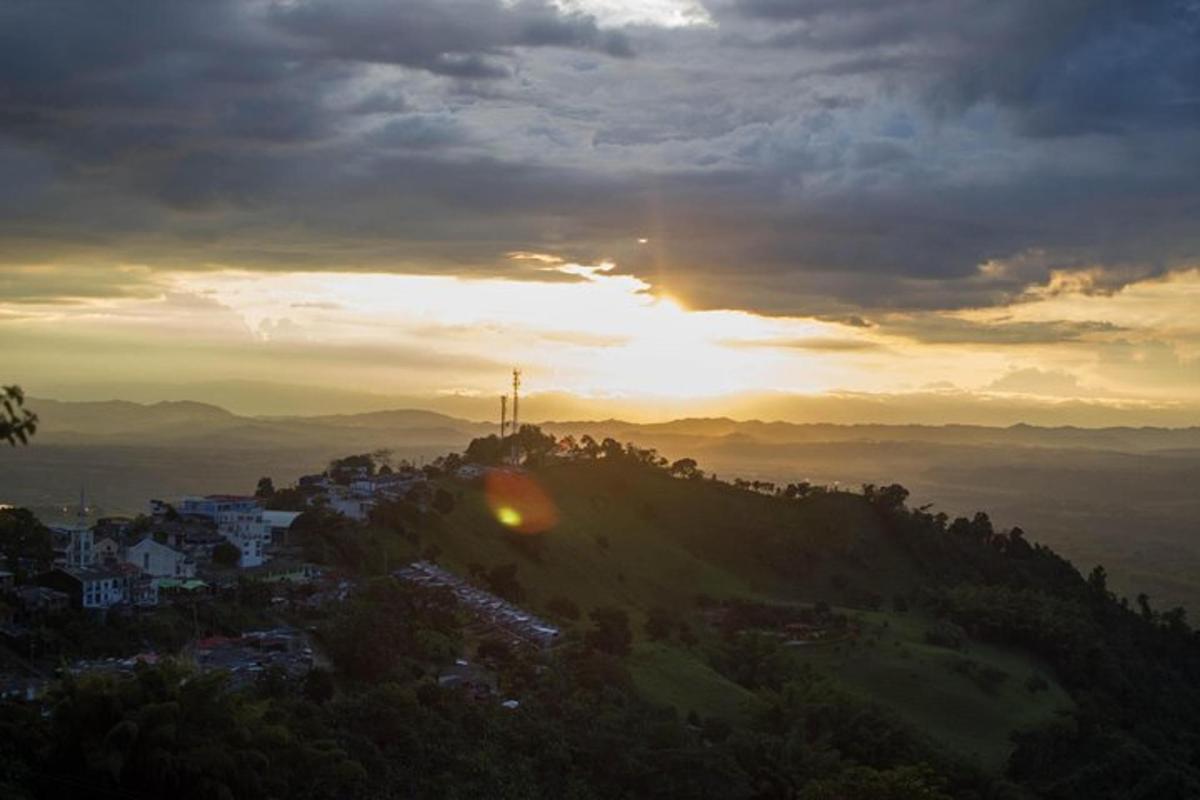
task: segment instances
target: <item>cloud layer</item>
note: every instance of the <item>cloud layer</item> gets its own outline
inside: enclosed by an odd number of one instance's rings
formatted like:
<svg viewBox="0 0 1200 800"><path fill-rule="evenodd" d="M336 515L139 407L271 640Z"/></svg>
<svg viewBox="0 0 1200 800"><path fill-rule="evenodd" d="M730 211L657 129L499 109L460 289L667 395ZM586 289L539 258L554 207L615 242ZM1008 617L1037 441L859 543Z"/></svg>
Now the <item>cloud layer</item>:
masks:
<svg viewBox="0 0 1200 800"><path fill-rule="evenodd" d="M0 288L10 300L132 292L147 276L119 265L157 269L356 270L545 277L535 264L505 257L512 251L545 252L589 264L605 260L694 305L793 315L953 309L1005 305L1060 273L1087 270L1106 291L1197 262L1200 235L1200 6L1193 0L838 0L710 0L694 25L614 24L622 3L480 0L115 0L9 0L0 13ZM1012 329L1023 340L1040 331Z"/></svg>

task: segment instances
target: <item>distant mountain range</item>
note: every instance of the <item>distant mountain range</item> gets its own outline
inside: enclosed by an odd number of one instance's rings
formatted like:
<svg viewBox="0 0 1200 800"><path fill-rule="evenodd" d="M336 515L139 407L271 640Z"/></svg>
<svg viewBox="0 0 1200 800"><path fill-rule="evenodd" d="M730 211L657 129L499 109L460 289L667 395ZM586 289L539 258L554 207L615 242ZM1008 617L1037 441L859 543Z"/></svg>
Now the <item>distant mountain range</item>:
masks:
<svg viewBox="0 0 1200 800"><path fill-rule="evenodd" d="M402 409L337 415L256 417L238 415L214 405L189 401L172 401L143 404L120 400L75 402L33 398L29 402L42 419L39 441L79 444L119 443L212 446L216 437L223 437L229 445L299 447L339 442L352 447L359 443L369 448L443 444L459 447L474 437L496 432L496 424L471 421L423 409ZM1112 427L1108 428L956 425L946 426L769 422L714 417L681 419L663 423L639 423L620 420L538 422L544 429L559 434L606 436L645 443L660 441L683 445L690 439L732 438L772 445L823 442L920 442L967 445L1010 445L1026 447L1082 448L1136 452L1200 448L1200 428Z"/></svg>
<svg viewBox="0 0 1200 800"><path fill-rule="evenodd" d="M889 394L843 391L802 394L786 392L747 392L704 397L663 397L583 396L567 392L535 389L536 376L530 376L530 392L522 397L522 407L531 419L580 420L618 419L642 423L684 418L732 417L737 419L782 420L795 423L820 422L839 424L869 423L890 425L919 424L935 426L950 424L1005 426L1020 422L1041 426L1077 425L1091 428L1107 426L1144 426L1182 427L1200 424L1200 403L1185 400L1167 403L1123 402L1111 397L1071 398L974 391L949 386ZM230 380L180 383L108 383L22 384L29 395L71 401L86 401L116 398L149 404L165 401L198 401L227 409L242 416L277 417L357 414L398 409L424 409L460 419L491 421L498 415L498 394L506 389L501 375L495 394L470 392L410 394L382 393L361 387L309 385L249 380Z"/></svg>

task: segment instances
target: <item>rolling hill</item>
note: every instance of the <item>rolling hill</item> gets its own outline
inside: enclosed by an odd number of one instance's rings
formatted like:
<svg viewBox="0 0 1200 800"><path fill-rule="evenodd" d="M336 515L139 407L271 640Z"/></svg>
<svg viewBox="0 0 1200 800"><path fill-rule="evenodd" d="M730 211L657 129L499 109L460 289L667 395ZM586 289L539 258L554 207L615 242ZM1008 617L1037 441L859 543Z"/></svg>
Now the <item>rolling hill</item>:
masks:
<svg viewBox="0 0 1200 800"><path fill-rule="evenodd" d="M821 600L847 612L863 631L851 641L794 648L791 656L854 692L875 700L935 740L943 748L987 769L1000 769L1012 748L1008 735L1023 726L1048 720L1072 701L1051 678L1047 690L1032 694L1024 685L1029 676L1052 674L1036 659L1012 649L972 642L962 653L927 643L924 636L937 621L924 611L892 609L891 597L912 595L925 580L918 566L885 532L875 511L858 495L835 493L795 504L705 481L678 481L661 472L600 463L560 465L539 471L536 478L558 507L560 521L552 531L536 537L536 545L496 523L480 488L447 481L457 500L454 511L423 526L419 547L391 539L392 561L418 556L432 545L440 562L461 574L515 562L528 605L549 615L555 598L566 598L584 610L613 605L629 611L638 637L629 664L639 688L651 698L688 712L737 718L755 712L753 696L715 670L706 657L718 638L704 611L705 604L736 598L801 607ZM651 640L641 628L651 609L663 609L698 633L696 644ZM984 690L954 669L965 658L1007 676L996 690ZM870 596L888 598L877 611L864 607Z"/></svg>

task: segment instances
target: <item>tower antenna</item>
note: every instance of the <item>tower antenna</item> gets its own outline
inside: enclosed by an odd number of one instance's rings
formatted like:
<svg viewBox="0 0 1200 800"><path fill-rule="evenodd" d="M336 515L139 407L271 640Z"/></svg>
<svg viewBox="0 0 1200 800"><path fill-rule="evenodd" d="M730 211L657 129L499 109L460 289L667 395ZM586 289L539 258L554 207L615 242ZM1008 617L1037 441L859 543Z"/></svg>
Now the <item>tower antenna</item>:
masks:
<svg viewBox="0 0 1200 800"><path fill-rule="evenodd" d="M521 383L521 371L518 369L513 369L513 411L512 422L514 435L519 429L518 417L519 403L519 391Z"/></svg>
<svg viewBox="0 0 1200 800"><path fill-rule="evenodd" d="M518 465L519 461L519 447L517 437L519 433L519 391L521 383L521 371L515 367L513 370L513 396L512 431L513 435L511 459L514 466Z"/></svg>

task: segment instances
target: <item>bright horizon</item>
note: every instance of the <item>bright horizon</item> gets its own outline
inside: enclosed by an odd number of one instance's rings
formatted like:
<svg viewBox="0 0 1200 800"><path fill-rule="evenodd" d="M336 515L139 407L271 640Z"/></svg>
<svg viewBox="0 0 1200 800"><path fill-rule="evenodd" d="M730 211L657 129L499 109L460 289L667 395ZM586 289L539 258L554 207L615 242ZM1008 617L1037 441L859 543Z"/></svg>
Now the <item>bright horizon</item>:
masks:
<svg viewBox="0 0 1200 800"><path fill-rule="evenodd" d="M744 403L744 395L819 397L851 394L899 400L891 421L930 421L903 409L919 398L938 398L949 422L1072 421L1065 408L1088 407L1079 424L1197 424L1199 398L1186 360L1173 369L1169 358L1147 359L1136 343L1169 335L1188 348L1200 332L1192 311L1200 294L1200 272L1190 271L1124 288L1110 295L1035 294L1006 309L896 314L845 322L727 310L692 310L633 276L616 274L611 265L584 267L553 263L546 256L546 281L375 274L223 272L161 276L162 294L61 304L24 304L20 318L6 322L20 344L9 368L31 393L67 399L206 399L174 393L147 393L145 384L179 385L232 382L314 386L382 397L476 397L490 401L505 390L510 364L523 367L529 393L571 395L603 417L609 408L644 421L686 416L690 410L743 418L771 414L770 406ZM231 402L234 411L275 414L268 397L258 404L246 397ZM780 418L804 422L804 414L776 410ZM972 333L985 331L1000 341L972 341ZM327 404L314 404L312 414L335 410ZM1062 342L1052 339L1058 329L1071 331Z"/></svg>

